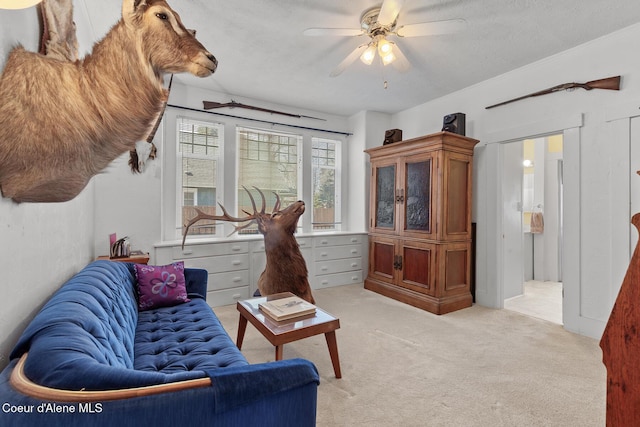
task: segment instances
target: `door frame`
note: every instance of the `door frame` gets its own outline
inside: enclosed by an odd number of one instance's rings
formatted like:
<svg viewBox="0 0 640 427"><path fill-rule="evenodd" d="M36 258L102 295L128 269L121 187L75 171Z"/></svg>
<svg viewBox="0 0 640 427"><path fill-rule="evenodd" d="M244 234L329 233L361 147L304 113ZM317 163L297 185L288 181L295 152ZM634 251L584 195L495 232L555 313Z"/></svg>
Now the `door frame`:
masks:
<svg viewBox="0 0 640 427"><path fill-rule="evenodd" d="M503 160L504 144L531 138L537 138L555 134L563 134L564 206L562 221L564 225L564 236L562 244L563 285L564 289L563 310L563 320L565 328L571 330L581 330L580 305L580 227L580 129L583 125L583 114L575 114L520 126L486 135L485 144L477 148L474 157L474 194L473 213L477 224L476 277L476 302L480 305L492 308L504 308L504 293L503 272L505 260L502 233L503 229L502 176L501 169Z"/></svg>

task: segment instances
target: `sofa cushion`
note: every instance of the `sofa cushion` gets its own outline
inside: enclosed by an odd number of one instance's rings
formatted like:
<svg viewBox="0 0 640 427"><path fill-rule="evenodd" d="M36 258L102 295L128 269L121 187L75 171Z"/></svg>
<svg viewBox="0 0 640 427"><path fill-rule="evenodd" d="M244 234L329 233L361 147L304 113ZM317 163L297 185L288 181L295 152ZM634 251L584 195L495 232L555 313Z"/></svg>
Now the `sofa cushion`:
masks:
<svg viewBox="0 0 640 427"><path fill-rule="evenodd" d="M187 303L171 307L166 307L140 312L135 340L135 349L134 366L135 370L173 374L183 373L185 379L203 377L204 371L233 366L241 366L249 364L232 341L212 310L203 299L195 299Z"/></svg>
<svg viewBox="0 0 640 427"><path fill-rule="evenodd" d="M139 264L134 265L137 281L137 289L139 297L139 310L144 311L156 307L169 307L189 301L185 286L184 267L184 263L181 261L163 266L158 266Z"/></svg>

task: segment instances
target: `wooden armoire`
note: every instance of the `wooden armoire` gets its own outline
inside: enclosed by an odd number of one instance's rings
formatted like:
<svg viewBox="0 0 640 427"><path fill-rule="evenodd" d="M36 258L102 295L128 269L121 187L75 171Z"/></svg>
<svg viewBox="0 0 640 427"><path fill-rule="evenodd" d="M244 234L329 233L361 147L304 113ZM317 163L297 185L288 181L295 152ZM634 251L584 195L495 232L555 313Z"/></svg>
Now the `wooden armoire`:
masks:
<svg viewBox="0 0 640 427"><path fill-rule="evenodd" d="M434 134L381 146L367 150L371 164L370 192L369 267L365 288L436 314L443 314L473 305L470 289L471 272L471 207L473 150L477 140L449 132L440 132Z"/></svg>

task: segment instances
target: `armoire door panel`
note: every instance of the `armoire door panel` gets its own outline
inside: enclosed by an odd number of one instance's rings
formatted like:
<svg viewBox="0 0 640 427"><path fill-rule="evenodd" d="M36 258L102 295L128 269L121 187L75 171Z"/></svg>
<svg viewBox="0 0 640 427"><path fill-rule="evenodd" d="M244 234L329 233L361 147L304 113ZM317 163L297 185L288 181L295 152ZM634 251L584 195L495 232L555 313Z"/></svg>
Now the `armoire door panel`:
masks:
<svg viewBox="0 0 640 427"><path fill-rule="evenodd" d="M435 255L434 251L432 247L424 247L402 246L402 267L400 285L422 293L429 294L433 294L433 262Z"/></svg>
<svg viewBox="0 0 640 427"><path fill-rule="evenodd" d="M406 185L404 200L405 213L404 216L406 230L415 230L419 231L430 232L431 224L431 214L430 210L431 204L431 160L422 161L422 162L406 163L406 177L405 181Z"/></svg>
<svg viewBox="0 0 640 427"><path fill-rule="evenodd" d="M377 233L388 234L397 234L398 230L398 217L399 205L397 198L399 189L397 183L398 166L396 160L392 159L372 165L370 212L371 223L370 224L370 230Z"/></svg>
<svg viewBox="0 0 640 427"><path fill-rule="evenodd" d="M369 267L370 275L383 280L389 281L393 280L396 273L394 263L396 259L395 254L395 242L392 240L385 240L371 239L370 244L370 265Z"/></svg>

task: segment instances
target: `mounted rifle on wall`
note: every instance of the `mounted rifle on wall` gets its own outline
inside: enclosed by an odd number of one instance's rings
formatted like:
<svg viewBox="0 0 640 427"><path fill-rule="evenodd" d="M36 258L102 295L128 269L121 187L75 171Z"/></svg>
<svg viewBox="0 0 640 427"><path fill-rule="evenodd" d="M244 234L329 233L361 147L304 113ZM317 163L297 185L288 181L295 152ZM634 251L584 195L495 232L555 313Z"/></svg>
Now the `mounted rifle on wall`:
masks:
<svg viewBox="0 0 640 427"><path fill-rule="evenodd" d="M301 115L284 112L253 106L236 102L232 100L232 101L225 103L214 102L208 101L203 101L203 106L204 110L216 109L221 108L239 108L270 113L273 114L283 115L285 116L297 118L308 118L310 119L326 121L325 119L313 117L311 116Z"/></svg>
<svg viewBox="0 0 640 427"><path fill-rule="evenodd" d="M570 91L579 88L587 90L598 89L615 90L619 90L621 76L617 76L608 78L590 81L585 83L567 83L555 86L547 89L523 96L486 107L486 109L489 109L500 106L531 97L535 97L565 90Z"/></svg>

